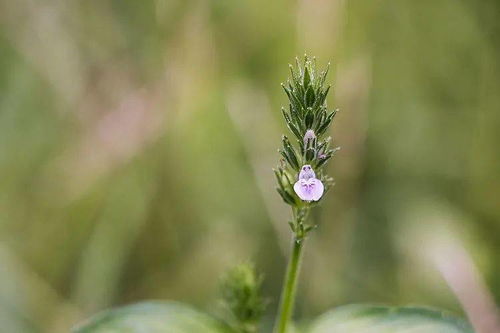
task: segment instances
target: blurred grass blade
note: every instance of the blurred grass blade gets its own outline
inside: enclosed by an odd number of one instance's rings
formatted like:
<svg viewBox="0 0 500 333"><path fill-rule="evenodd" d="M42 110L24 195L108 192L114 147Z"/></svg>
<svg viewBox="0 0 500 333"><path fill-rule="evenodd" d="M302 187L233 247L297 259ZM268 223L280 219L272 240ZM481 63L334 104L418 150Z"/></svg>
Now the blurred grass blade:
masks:
<svg viewBox="0 0 500 333"><path fill-rule="evenodd" d="M328 312L323 315L313 323L310 333L401 333L405 332L418 333L473 333L472 328L463 320L433 309L414 307L393 307L370 305L348 305Z"/></svg>
<svg viewBox="0 0 500 333"><path fill-rule="evenodd" d="M231 333L233 332L224 324L208 315L180 303L172 302L151 301L131 305L102 312L91 318L88 321L73 329L73 333L112 333L117 332L137 333L141 332L158 333L191 333L195 332L206 333Z"/></svg>

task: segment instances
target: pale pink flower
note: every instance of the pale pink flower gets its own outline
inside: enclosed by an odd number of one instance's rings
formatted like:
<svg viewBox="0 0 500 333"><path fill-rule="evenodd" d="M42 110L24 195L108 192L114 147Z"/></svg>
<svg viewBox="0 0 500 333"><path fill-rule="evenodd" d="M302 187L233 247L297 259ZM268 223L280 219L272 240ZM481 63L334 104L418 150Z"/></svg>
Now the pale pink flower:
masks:
<svg viewBox="0 0 500 333"><path fill-rule="evenodd" d="M304 165L301 169L298 181L294 185L294 190L301 200L306 201L318 201L322 197L324 190L324 186L322 182L318 179L316 179L315 173L310 165Z"/></svg>

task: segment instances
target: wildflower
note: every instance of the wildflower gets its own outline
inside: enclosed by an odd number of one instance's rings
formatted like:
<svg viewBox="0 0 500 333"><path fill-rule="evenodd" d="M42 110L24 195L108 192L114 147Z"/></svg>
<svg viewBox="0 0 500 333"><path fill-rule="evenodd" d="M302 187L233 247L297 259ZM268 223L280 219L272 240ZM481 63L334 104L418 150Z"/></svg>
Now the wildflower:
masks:
<svg viewBox="0 0 500 333"><path fill-rule="evenodd" d="M322 197L324 190L324 186L322 182L318 179L316 177L315 173L310 165L304 165L301 169L298 181L294 185L294 190L301 200L306 201L318 201Z"/></svg>

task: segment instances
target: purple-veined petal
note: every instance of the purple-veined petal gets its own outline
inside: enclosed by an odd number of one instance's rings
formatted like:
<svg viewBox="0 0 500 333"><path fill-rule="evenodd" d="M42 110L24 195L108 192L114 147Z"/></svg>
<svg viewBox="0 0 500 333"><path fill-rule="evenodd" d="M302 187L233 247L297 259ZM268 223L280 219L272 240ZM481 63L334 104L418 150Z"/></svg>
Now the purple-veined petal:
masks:
<svg viewBox="0 0 500 333"><path fill-rule="evenodd" d="M321 181L315 178L311 178L307 179L299 179L294 185L294 190L301 200L306 201L318 201L322 197L324 190L324 186Z"/></svg>

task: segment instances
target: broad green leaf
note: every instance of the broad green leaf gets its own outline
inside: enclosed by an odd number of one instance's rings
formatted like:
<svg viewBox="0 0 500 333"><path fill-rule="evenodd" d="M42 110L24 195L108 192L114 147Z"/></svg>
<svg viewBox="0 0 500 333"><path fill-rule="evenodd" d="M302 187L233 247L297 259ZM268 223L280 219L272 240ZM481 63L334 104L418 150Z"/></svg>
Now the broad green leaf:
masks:
<svg viewBox="0 0 500 333"><path fill-rule="evenodd" d="M427 308L411 307L393 307L370 305L348 305L333 310L326 313L314 322L309 333L473 333L472 328L463 320L436 310Z"/></svg>
<svg viewBox="0 0 500 333"><path fill-rule="evenodd" d="M233 333L228 327L219 321L212 317L180 303L154 301L152 302L145 302L109 310L96 315L74 329L73 333L141 333L145 332L150 333L192 333L196 332L205 333Z"/></svg>

